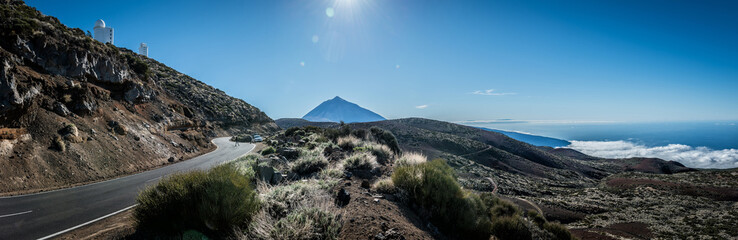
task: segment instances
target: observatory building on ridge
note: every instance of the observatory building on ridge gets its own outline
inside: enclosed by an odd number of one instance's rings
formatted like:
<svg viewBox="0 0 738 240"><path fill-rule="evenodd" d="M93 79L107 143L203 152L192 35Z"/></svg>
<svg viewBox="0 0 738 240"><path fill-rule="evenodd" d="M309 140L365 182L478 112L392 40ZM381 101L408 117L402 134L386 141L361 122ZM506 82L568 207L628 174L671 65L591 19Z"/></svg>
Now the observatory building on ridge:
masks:
<svg viewBox="0 0 738 240"><path fill-rule="evenodd" d="M140 45L138 51L139 54L148 57L148 47L146 43L140 43Z"/></svg>
<svg viewBox="0 0 738 240"><path fill-rule="evenodd" d="M109 43L114 44L114 29L110 27L106 27L105 23L102 19L98 19L95 24L93 29L94 33L93 32L94 36L93 38L98 41L104 43Z"/></svg>

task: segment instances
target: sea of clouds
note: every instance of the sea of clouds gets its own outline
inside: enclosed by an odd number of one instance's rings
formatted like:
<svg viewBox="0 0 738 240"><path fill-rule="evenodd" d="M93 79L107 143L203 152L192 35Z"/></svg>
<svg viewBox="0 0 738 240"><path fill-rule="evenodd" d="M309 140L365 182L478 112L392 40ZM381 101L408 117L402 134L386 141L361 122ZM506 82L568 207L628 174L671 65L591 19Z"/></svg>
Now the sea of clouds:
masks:
<svg viewBox="0 0 738 240"><path fill-rule="evenodd" d="M631 142L627 141L572 141L568 147L589 155L606 158L654 157L669 160L677 161L688 167L699 168L734 168L738 167L738 149L731 149L715 150L705 147L695 147L679 144L671 144L664 146L649 147Z"/></svg>

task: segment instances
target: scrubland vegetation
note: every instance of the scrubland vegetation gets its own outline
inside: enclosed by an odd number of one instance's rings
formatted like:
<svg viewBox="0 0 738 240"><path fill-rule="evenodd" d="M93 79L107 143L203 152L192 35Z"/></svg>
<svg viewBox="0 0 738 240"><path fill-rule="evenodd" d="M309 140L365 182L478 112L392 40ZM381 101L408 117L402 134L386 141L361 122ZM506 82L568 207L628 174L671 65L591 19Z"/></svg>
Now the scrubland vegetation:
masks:
<svg viewBox="0 0 738 240"><path fill-rule="evenodd" d="M372 204L347 205L355 196L345 189L351 186L351 180L356 179L367 194L374 196L375 203L385 198L398 206L409 209L423 221L422 229L437 237L455 239L488 239L492 236L497 239L571 239L568 229L558 223L548 222L537 212L526 212L491 193L463 189L457 180L455 171L442 159L428 160L426 156L418 153L401 151L392 133L377 128L352 130L344 126L337 129L324 129L309 127L288 129L280 135L267 139L268 147L259 154L251 154L206 172L198 171L170 176L157 185L143 191L138 199L139 206L134 214L140 231L151 236L168 237L197 233L212 238L261 239L339 239L346 223L356 221L345 213L353 207L372 207ZM397 236L391 228L377 236Z"/></svg>
<svg viewBox="0 0 738 240"><path fill-rule="evenodd" d="M259 208L260 204L251 185L251 179L240 173L233 165L221 165L206 172L197 171L169 176L156 185L141 192L137 199L138 205L135 209L134 216L139 230L154 237L161 237L165 238L182 236L186 230L194 230L206 235L214 237L223 237L232 233L233 228L246 227L253 216Z"/></svg>

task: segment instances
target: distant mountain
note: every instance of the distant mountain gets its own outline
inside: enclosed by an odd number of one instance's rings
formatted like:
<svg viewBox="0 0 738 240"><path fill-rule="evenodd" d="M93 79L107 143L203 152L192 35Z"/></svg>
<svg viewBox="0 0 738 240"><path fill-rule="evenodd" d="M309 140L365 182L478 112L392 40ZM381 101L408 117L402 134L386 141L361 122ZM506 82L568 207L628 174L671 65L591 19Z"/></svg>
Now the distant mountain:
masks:
<svg viewBox="0 0 738 240"><path fill-rule="evenodd" d="M342 121L346 123L363 122L369 122L387 120L378 114L377 114L354 103L349 102L337 96L334 98L323 102L304 116L302 118L309 121L316 122L338 122Z"/></svg>
<svg viewBox="0 0 738 240"><path fill-rule="evenodd" d="M537 146L556 147L563 147L567 146L571 144L569 141L553 138L541 136L522 133L485 128L480 128L488 131L492 131L504 134L505 135L516 140Z"/></svg>

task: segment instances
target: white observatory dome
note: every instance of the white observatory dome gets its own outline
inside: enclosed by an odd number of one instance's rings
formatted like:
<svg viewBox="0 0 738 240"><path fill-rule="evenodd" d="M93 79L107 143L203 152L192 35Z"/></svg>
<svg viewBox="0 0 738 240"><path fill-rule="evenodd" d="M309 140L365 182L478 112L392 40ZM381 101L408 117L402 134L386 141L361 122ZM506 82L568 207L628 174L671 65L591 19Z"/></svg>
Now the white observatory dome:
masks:
<svg viewBox="0 0 738 240"><path fill-rule="evenodd" d="M95 24L94 28L105 28L105 23L102 19L98 19Z"/></svg>

